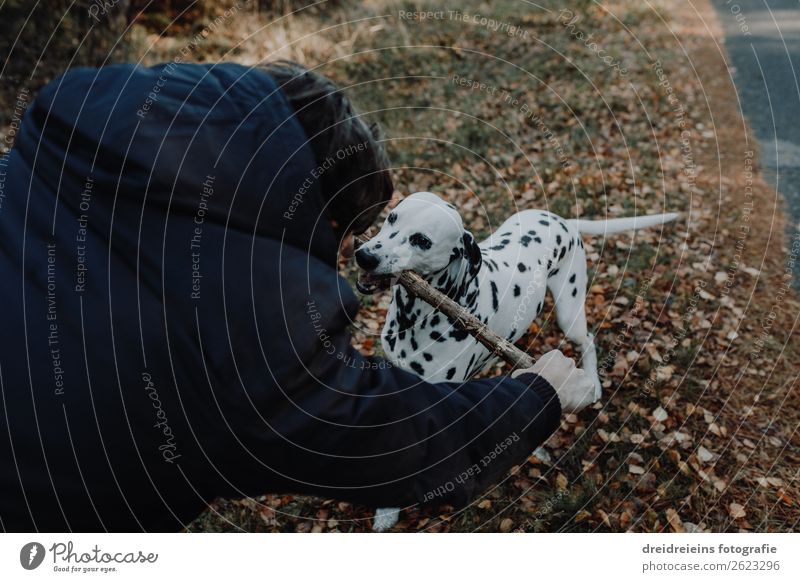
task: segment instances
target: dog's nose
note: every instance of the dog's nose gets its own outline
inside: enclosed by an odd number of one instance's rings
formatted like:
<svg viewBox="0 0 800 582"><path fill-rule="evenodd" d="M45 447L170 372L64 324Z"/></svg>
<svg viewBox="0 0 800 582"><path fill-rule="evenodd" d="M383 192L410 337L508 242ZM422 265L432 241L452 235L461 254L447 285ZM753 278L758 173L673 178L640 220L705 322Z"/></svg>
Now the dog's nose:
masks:
<svg viewBox="0 0 800 582"><path fill-rule="evenodd" d="M356 261L359 266L365 270L370 271L376 268L380 262L380 258L365 248L360 248L355 254Z"/></svg>

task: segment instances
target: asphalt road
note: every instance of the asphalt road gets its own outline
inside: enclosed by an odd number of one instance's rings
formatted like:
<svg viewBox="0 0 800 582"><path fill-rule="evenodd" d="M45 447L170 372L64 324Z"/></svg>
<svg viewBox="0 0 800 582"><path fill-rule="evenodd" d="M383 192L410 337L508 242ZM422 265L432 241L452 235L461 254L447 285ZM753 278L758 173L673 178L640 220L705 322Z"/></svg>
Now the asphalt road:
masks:
<svg viewBox="0 0 800 582"><path fill-rule="evenodd" d="M726 37L726 46L735 70L734 79L740 97L743 112L749 120L761 147L763 172L767 181L785 197L792 218L789 222L792 230L800 226L800 0L711 0L723 24ZM795 284L800 286L800 277L795 277Z"/></svg>

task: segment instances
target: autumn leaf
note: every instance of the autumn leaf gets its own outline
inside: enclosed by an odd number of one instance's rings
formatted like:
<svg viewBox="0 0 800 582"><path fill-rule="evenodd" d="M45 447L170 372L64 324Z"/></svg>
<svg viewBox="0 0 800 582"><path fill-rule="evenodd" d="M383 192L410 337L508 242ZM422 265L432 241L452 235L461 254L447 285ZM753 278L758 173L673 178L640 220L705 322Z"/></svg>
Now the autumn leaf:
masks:
<svg viewBox="0 0 800 582"><path fill-rule="evenodd" d="M746 515L745 507L740 504L736 503L730 503L728 507L729 511L729 515L734 519L744 518Z"/></svg>

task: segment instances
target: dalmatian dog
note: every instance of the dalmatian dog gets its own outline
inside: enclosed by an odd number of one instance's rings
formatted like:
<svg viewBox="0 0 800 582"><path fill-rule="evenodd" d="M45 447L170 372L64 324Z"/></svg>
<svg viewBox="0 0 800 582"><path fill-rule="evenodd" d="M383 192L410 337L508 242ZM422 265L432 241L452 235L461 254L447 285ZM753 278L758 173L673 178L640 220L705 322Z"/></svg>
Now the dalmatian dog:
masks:
<svg viewBox="0 0 800 582"><path fill-rule="evenodd" d="M406 270L414 270L437 289L468 310L495 332L513 343L521 338L541 311L547 288L553 296L558 325L581 353L581 365L594 382L596 401L602 396L593 336L588 329L585 313L587 278L586 258L582 234L605 235L664 224L677 218L679 214L673 213L595 221L563 218L544 210L524 210L510 217L480 244L464 226L457 208L431 192L418 192L407 197L390 212L378 234L360 247L354 255L361 270L357 287L361 293L368 294L392 287L392 299L381 335L382 346L389 360L430 382L465 381L493 364L497 357L428 303L412 296L391 278ZM390 529L397 522L399 509L382 507L375 512L374 530Z"/></svg>

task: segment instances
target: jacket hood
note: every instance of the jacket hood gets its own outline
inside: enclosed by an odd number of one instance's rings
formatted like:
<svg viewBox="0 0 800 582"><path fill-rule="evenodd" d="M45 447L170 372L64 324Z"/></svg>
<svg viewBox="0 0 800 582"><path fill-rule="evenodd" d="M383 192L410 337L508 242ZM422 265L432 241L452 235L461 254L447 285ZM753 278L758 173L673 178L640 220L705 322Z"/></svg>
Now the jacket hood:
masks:
<svg viewBox="0 0 800 582"><path fill-rule="evenodd" d="M44 88L29 111L15 147L43 182L57 192L81 192L89 179L98 190L115 192L115 198L145 199L145 204L162 206L170 215L202 213L204 220L259 236L270 237L301 249L335 266L337 245L314 174L316 164L302 127L273 79L263 71L234 64L203 65L170 63L148 68L132 65L117 65L96 69L73 69ZM63 196L61 202L80 216L80 196ZM189 203L187 193L196 193L196 204Z"/></svg>

